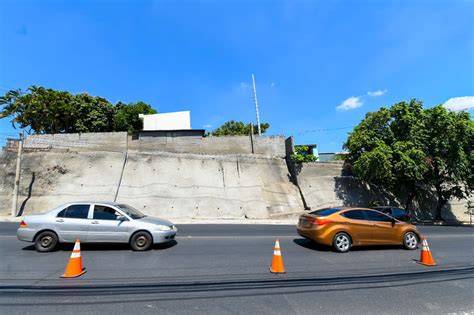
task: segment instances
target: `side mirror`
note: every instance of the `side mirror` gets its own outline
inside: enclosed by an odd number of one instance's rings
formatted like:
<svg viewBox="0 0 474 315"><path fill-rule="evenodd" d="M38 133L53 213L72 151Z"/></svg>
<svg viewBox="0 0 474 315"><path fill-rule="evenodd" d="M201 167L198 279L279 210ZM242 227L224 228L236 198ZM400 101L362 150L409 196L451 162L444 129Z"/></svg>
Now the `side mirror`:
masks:
<svg viewBox="0 0 474 315"><path fill-rule="evenodd" d="M129 219L124 216L119 216L118 215L117 220L122 221L129 221L127 220Z"/></svg>
<svg viewBox="0 0 474 315"><path fill-rule="evenodd" d="M392 225L393 224L394 224L398 221L394 218L391 218Z"/></svg>

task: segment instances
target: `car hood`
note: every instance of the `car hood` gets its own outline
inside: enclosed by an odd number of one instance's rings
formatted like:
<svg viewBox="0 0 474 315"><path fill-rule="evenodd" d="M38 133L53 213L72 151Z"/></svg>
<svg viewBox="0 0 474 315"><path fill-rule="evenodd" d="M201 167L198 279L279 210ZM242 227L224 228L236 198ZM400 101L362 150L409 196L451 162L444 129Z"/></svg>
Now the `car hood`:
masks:
<svg viewBox="0 0 474 315"><path fill-rule="evenodd" d="M160 225L165 225L170 226L174 224L170 221L163 219L155 217L151 217L147 216L146 217L139 219L136 220L140 222L155 224Z"/></svg>

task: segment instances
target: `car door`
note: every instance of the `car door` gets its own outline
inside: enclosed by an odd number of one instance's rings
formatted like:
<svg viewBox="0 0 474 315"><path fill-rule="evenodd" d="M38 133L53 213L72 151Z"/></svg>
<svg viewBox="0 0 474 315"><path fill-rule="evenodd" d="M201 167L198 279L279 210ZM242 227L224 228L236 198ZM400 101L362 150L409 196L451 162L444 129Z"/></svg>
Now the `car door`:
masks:
<svg viewBox="0 0 474 315"><path fill-rule="evenodd" d="M366 244L371 243L371 234L372 224L368 221L366 216L364 210L353 209L355 210L350 210L341 214L349 220L345 223L348 225L348 230L353 238L353 242L357 244Z"/></svg>
<svg viewBox="0 0 474 315"><path fill-rule="evenodd" d="M87 234L89 226L89 222L88 217L91 206L90 204L73 204L60 211L56 217L54 225L59 237L61 241L66 242L74 242L78 239L83 242L87 242Z"/></svg>
<svg viewBox="0 0 474 315"><path fill-rule="evenodd" d="M368 220L370 221L373 227L372 231L374 243L387 244L394 243L394 234L398 234L395 228L395 223L393 222L393 218L382 213L375 211L371 211L367 210L366 212Z"/></svg>
<svg viewBox="0 0 474 315"><path fill-rule="evenodd" d="M88 242L128 242L129 234L131 227L131 223L120 210L108 205L95 204L93 209L92 218L89 224L88 237ZM119 217L125 217L127 220L119 220Z"/></svg>

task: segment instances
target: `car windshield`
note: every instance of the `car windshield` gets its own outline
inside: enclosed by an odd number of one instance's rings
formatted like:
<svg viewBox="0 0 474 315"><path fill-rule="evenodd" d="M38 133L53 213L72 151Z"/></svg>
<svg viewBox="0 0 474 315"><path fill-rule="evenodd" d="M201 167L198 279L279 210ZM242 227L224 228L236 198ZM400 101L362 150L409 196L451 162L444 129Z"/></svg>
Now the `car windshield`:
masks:
<svg viewBox="0 0 474 315"><path fill-rule="evenodd" d="M309 213L309 214L314 215L323 216L327 216L339 211L343 209L341 208L323 208Z"/></svg>
<svg viewBox="0 0 474 315"><path fill-rule="evenodd" d="M146 217L146 215L137 210L130 206L125 204L121 204L117 206L129 216L133 219L139 219L145 217Z"/></svg>

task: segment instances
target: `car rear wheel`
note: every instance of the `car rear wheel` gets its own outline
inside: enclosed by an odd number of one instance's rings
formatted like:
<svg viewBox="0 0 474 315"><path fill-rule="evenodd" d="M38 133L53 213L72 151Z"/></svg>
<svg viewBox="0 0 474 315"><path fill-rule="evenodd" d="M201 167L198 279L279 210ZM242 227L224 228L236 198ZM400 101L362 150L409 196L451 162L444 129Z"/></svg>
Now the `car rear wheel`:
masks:
<svg viewBox="0 0 474 315"><path fill-rule="evenodd" d="M41 233L36 237L35 242L35 247L38 252L48 252L53 251L56 247L58 243L58 239L57 235L53 232L49 231L46 231Z"/></svg>
<svg viewBox="0 0 474 315"><path fill-rule="evenodd" d="M150 249L152 245L152 236L147 232L138 232L132 236L130 243L132 250L137 251L145 251Z"/></svg>
<svg viewBox="0 0 474 315"><path fill-rule="evenodd" d="M341 253L348 252L351 246L351 240L350 236L346 233L342 232L338 232L334 237L333 242L333 246L336 251Z"/></svg>
<svg viewBox="0 0 474 315"><path fill-rule="evenodd" d="M413 250L417 248L418 246L418 238L415 233L411 232L407 232L404 236L404 247L409 250Z"/></svg>

